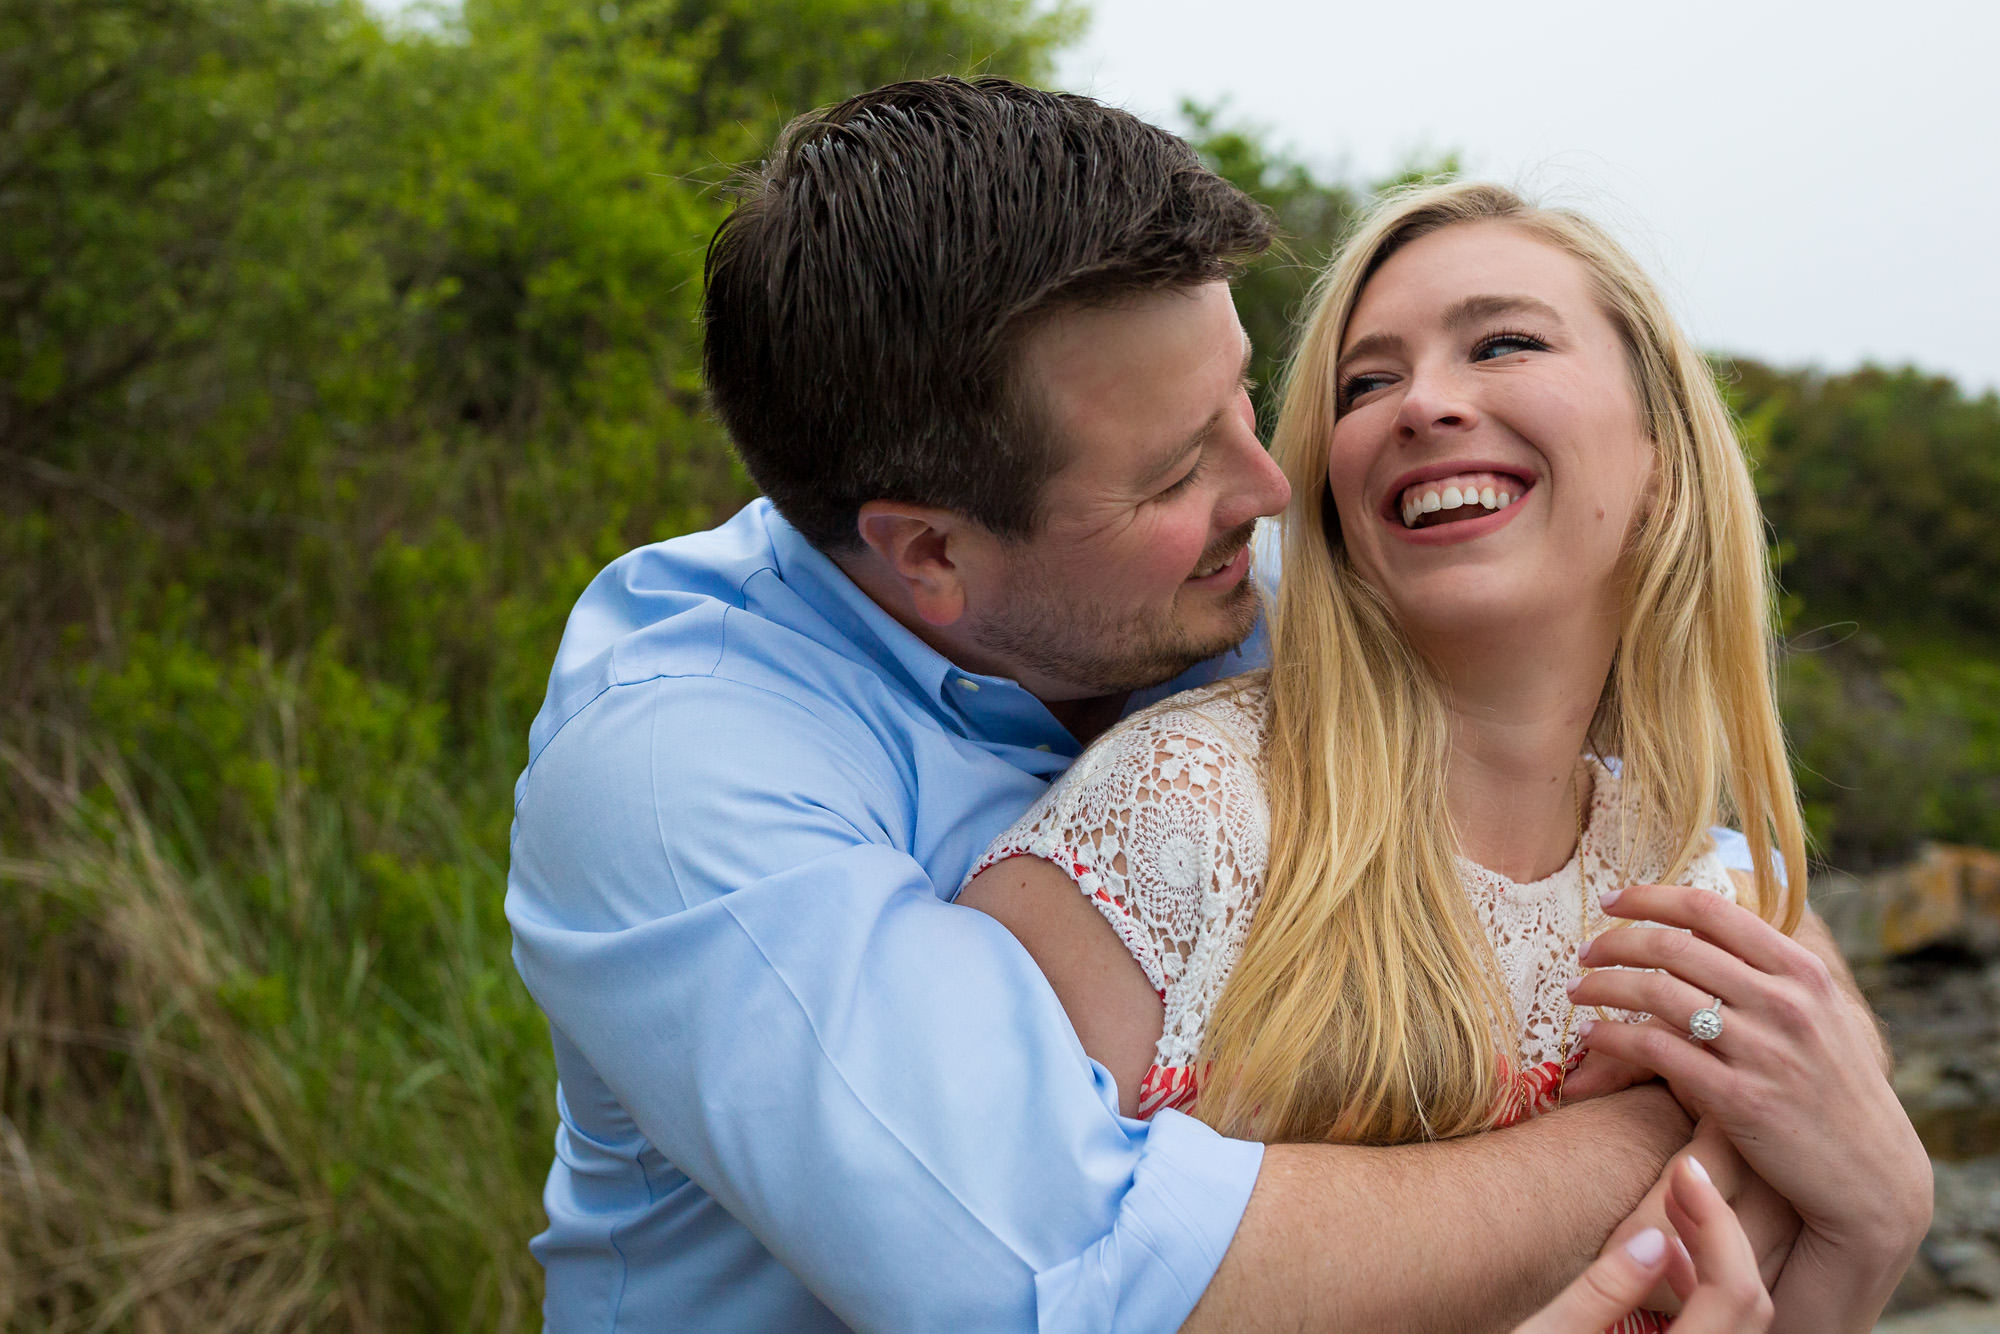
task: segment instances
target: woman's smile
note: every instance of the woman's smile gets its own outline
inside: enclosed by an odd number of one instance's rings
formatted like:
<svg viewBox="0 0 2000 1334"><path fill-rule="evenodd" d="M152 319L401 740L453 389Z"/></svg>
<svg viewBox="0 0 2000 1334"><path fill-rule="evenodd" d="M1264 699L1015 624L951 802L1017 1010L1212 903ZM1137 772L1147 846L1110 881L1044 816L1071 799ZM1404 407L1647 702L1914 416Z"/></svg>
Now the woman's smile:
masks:
<svg viewBox="0 0 2000 1334"><path fill-rule="evenodd" d="M1481 461L1450 461L1412 470L1391 483L1380 509L1383 519L1410 534L1431 533L1446 527L1468 529L1448 535L1446 540L1459 540L1493 530L1497 525L1479 525L1477 521L1506 511L1525 497L1535 484L1534 476L1525 470Z"/></svg>
<svg viewBox="0 0 2000 1334"><path fill-rule="evenodd" d="M1327 476L1357 568L1381 591L1408 631L1424 636L1480 634L1498 617L1514 625L1578 619L1600 624L1619 598L1619 565L1651 471L1653 453L1622 342L1578 261L1520 230L1491 222L1447 229L1411 242L1383 264L1357 302L1342 354Z"/></svg>

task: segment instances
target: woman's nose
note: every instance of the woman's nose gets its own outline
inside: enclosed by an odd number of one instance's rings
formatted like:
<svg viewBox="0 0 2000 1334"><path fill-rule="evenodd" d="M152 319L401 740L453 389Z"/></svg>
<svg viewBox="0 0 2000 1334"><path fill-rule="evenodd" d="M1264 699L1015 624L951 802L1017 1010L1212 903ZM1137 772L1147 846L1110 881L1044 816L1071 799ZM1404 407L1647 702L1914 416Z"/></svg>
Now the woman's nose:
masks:
<svg viewBox="0 0 2000 1334"><path fill-rule="evenodd" d="M1462 431L1478 424L1478 413L1463 385L1445 370L1419 374L1413 378L1400 406L1394 426L1398 438L1406 442L1414 442L1442 433Z"/></svg>

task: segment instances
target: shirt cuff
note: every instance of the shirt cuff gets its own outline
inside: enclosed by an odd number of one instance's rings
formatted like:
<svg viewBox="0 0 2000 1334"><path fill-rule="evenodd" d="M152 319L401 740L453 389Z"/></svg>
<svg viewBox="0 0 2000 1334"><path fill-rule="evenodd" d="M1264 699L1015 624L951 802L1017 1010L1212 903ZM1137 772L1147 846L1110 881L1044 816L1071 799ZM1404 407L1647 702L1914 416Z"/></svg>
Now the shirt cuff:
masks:
<svg viewBox="0 0 2000 1334"><path fill-rule="evenodd" d="M1035 1277L1039 1331L1150 1331L1179 1328L1212 1278L1237 1229L1260 1169L1264 1145L1223 1137L1204 1124L1177 1112L1163 1109L1148 1124L1144 1149L1111 1231L1082 1254Z"/></svg>

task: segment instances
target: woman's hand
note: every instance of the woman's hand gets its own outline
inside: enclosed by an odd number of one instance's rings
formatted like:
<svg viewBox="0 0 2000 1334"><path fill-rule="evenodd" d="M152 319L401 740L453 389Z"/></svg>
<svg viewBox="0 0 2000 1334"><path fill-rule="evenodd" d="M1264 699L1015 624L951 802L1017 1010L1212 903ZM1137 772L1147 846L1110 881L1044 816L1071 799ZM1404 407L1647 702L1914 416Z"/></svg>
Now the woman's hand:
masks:
<svg viewBox="0 0 2000 1334"><path fill-rule="evenodd" d="M1760 1276L1767 1288L1776 1284L1799 1232L1800 1220L1788 1202L1751 1170L1715 1122L1702 1121L1687 1146L1669 1162L1660 1179L1610 1237L1606 1249L1629 1240L1649 1226L1673 1232L1666 1205L1675 1168L1684 1157L1697 1161L1736 1219L1752 1248ZM1679 1297L1663 1280L1648 1296L1644 1304L1649 1309L1670 1313L1680 1310Z"/></svg>
<svg viewBox="0 0 2000 1334"><path fill-rule="evenodd" d="M1684 1302L1674 1326L1675 1334L1750 1334L1767 1329L1773 1317L1773 1304L1759 1275L1755 1255L1734 1214L1692 1156L1672 1163L1661 1180L1667 1217L1684 1242L1685 1253L1671 1245L1662 1228L1647 1227L1622 1242L1615 1242L1546 1308L1515 1329L1514 1334L1597 1334L1637 1309L1646 1309L1647 1294L1664 1278Z"/></svg>
<svg viewBox="0 0 2000 1334"><path fill-rule="evenodd" d="M1792 1263L1804 1252L1810 1269L1839 1277L1855 1307L1886 1298L1928 1225L1932 1190L1928 1157L1882 1072L1873 1016L1839 986L1822 958L1748 911L1716 895L1688 887L1638 886L1604 897L1605 911L1615 916L1686 928L1682 931L1610 930L1588 943L1580 958L1592 971L1573 987L1573 1004L1625 1008L1655 1016L1644 1023L1602 1022L1584 1027L1586 1048L1664 1078L1689 1112L1718 1124L1755 1172L1792 1203L1806 1225ZM1688 1019L1719 997L1723 1031L1710 1042L1690 1040Z"/></svg>

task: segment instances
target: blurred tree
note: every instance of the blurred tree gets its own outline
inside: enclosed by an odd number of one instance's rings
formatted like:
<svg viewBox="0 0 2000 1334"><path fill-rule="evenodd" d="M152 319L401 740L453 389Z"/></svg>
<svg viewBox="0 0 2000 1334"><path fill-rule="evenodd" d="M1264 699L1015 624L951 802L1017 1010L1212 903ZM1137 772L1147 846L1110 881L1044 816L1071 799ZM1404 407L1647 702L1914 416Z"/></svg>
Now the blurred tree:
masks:
<svg viewBox="0 0 2000 1334"><path fill-rule="evenodd" d="M1762 436L1760 488L1767 514L1786 544L1782 580L1818 616L1862 618L1876 631L1908 626L1968 633L2000 648L2000 504L2000 396L1967 397L1952 381L1910 369L1866 368L1842 375L1773 370L1754 361L1738 360L1724 369L1740 411Z"/></svg>
<svg viewBox="0 0 2000 1334"><path fill-rule="evenodd" d="M0 130L0 381L0 554L17 574L0 596L10 626L0 667L19 706L43 709L73 678L61 664L121 655L143 630L220 646L254 640L281 655L323 649L400 690L445 704L454 731L532 709L560 617L589 571L621 549L710 521L749 493L718 432L700 410L694 317L703 245L727 204L722 182L793 114L893 77L956 71L1038 78L1078 15L1021 0L644 0L584 7L564 0L478 0L390 34L353 0L0 0L0 78L11 92Z"/></svg>
<svg viewBox="0 0 2000 1334"><path fill-rule="evenodd" d="M1187 137L1209 167L1270 208L1280 234L1277 245L1243 274L1234 288L1238 312L1253 345L1252 373L1259 421L1268 429L1275 419L1283 377L1313 287L1370 198L1381 190L1417 181L1447 179L1459 173L1458 159L1448 154L1433 160L1414 160L1386 179L1361 186L1317 173L1308 163L1270 144L1268 130L1224 121L1225 108L1189 101L1180 104Z"/></svg>
<svg viewBox="0 0 2000 1334"><path fill-rule="evenodd" d="M539 1276L527 1253L552 1124L547 1029L512 973L501 909L510 785L564 615L595 569L626 548L713 521L751 493L700 401L695 315L704 243L727 206L725 182L794 113L892 78L946 72L1040 77L1076 14L1028 0L476 0L392 27L359 0L0 0L0 693L0 1110L14 1145L0 1169L0 1325L236 1329L532 1327Z"/></svg>
<svg viewBox="0 0 2000 1334"><path fill-rule="evenodd" d="M1989 498L2000 493L2000 396L1969 397L1950 381L1915 371L1868 367L1840 375L1779 370L1741 358L1718 365L1756 457L1759 492L1774 533L1792 646L1783 676L1786 718L1798 760L1799 781L1821 855L1837 866L1860 868L1902 859L1925 837L2000 847L2000 509Z"/></svg>

